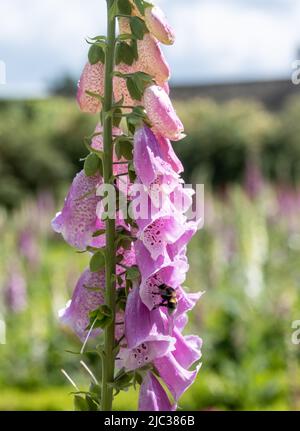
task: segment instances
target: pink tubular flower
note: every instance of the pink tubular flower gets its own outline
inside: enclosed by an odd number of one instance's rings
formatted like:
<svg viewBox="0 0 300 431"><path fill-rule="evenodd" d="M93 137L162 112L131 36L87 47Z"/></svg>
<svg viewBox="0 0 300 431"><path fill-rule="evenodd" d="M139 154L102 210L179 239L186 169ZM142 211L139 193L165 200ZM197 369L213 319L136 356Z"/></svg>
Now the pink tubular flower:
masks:
<svg viewBox="0 0 300 431"><path fill-rule="evenodd" d="M100 99L87 94L87 92L95 93L100 96L104 96L104 66L100 61L94 65L87 63L85 66L78 84L77 99L78 104L80 108L83 112L94 114L100 112L102 104Z"/></svg>
<svg viewBox="0 0 300 431"><path fill-rule="evenodd" d="M184 128L174 109L169 97L163 89L156 85L151 85L144 91L144 105L148 116L156 132L168 139L175 141L181 140L184 136L183 132Z"/></svg>
<svg viewBox="0 0 300 431"><path fill-rule="evenodd" d="M169 66L157 40L157 39L150 34L146 33L143 39L137 41L138 55L138 60L131 66L128 67L132 71L129 73L140 71L151 75L158 85L164 86L167 90L166 82L170 79L171 72ZM127 34L131 32L128 20L124 18L119 19L120 34ZM126 65L124 65L124 66L126 70Z"/></svg>
<svg viewBox="0 0 300 431"><path fill-rule="evenodd" d="M65 309L64 309L59 312L59 316L62 323L72 329L81 340L84 340L88 332L86 329L89 323L89 313L97 308L104 303L105 274L104 271L97 273L93 273L86 269L81 276L78 281L73 294L72 300L68 302ZM90 335L92 338L102 333L100 329L94 329Z"/></svg>
<svg viewBox="0 0 300 431"><path fill-rule="evenodd" d="M145 9L145 22L150 32L162 43L168 45L172 45L175 40L175 35L173 30L168 23L166 18L162 10L157 6L150 6Z"/></svg>
<svg viewBox="0 0 300 431"><path fill-rule="evenodd" d="M97 228L97 221L96 210L98 202L100 202L100 198L96 196L96 188L103 181L99 174L88 178L82 170L74 179L64 204L62 211L58 213L52 222L52 226L55 232L61 233L66 242L79 249L85 249L91 240L93 234Z"/></svg>
<svg viewBox="0 0 300 431"><path fill-rule="evenodd" d="M195 380L199 369L199 365L194 371L190 371L182 366L180 364L176 359L176 350L174 356L172 352L171 352L164 356L165 357L158 358L153 362L160 376L165 383L168 388L176 401L180 398L183 393L192 385Z"/></svg>
<svg viewBox="0 0 300 431"><path fill-rule="evenodd" d="M170 79L171 74L169 66L157 40L152 36L148 33L144 35L143 40L138 40L138 52L139 58L137 64L138 69L143 72L147 73L152 76L158 85L164 86L166 81Z"/></svg>
<svg viewBox="0 0 300 431"><path fill-rule="evenodd" d="M164 389L158 380L153 374L152 372L148 372L144 378L143 382L140 389L139 400L139 411L175 411L177 407L176 405L172 405Z"/></svg>
<svg viewBox="0 0 300 431"><path fill-rule="evenodd" d="M169 140L169 139L159 135L155 135L159 143L162 157L166 162L170 164L170 165L175 172L179 174L183 172L184 169L182 164L175 153L173 148Z"/></svg>
<svg viewBox="0 0 300 431"><path fill-rule="evenodd" d="M179 181L178 175L173 168L174 164L178 171L179 167L174 160L171 159L170 154L170 148L165 148L165 142L159 143L159 142L151 130L146 126L140 128L135 132L134 139L134 164L137 175L142 183L148 187L157 182L157 181L160 176L159 185L166 185L175 181L177 185Z"/></svg>

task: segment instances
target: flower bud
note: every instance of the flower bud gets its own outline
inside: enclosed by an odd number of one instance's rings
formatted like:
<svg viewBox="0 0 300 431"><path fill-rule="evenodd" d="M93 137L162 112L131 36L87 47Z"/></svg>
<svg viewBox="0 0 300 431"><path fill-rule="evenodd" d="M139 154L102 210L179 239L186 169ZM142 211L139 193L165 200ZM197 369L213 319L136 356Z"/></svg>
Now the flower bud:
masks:
<svg viewBox="0 0 300 431"><path fill-rule="evenodd" d="M175 35L173 30L168 23L166 18L162 10L157 6L151 6L146 8L145 13L145 22L151 34L157 38L161 43L168 45L172 45L175 40Z"/></svg>
<svg viewBox="0 0 300 431"><path fill-rule="evenodd" d="M77 98L77 102L80 108L83 112L94 114L100 112L102 105L101 101L99 98L91 96L86 93L87 91L103 96L104 94L104 66L100 61L94 65L87 63L85 66L78 84Z"/></svg>
<svg viewBox="0 0 300 431"><path fill-rule="evenodd" d="M168 139L175 141L181 140L184 136L183 132L184 128L174 109L170 99L166 92L160 87L156 85L152 85L147 87L144 93L144 105L148 116L156 132Z"/></svg>

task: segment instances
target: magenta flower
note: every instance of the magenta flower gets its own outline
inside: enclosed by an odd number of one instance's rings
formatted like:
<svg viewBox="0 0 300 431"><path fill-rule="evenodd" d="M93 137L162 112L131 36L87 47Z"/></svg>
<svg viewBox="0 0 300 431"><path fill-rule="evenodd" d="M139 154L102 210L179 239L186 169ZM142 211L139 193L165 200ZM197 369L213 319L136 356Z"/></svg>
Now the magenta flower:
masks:
<svg viewBox="0 0 300 431"><path fill-rule="evenodd" d="M101 177L96 175L88 178L82 170L74 179L64 204L62 211L58 213L52 222L52 226L55 232L61 233L66 242L79 249L85 249L92 239L92 235L97 229L97 222L96 209L100 198L96 196L96 188L102 181Z"/></svg>
<svg viewBox="0 0 300 431"><path fill-rule="evenodd" d="M160 143L151 130L146 126L140 128L135 132L134 139L134 164L136 171L136 173L142 183L148 187L152 185L153 183L168 186L172 183L177 185L179 181L179 176L173 168L172 164L175 165L178 171L179 166L170 156L171 151L167 144L163 141Z"/></svg>
<svg viewBox="0 0 300 431"><path fill-rule="evenodd" d="M151 85L145 89L143 101L148 116L156 132L164 137L174 141L178 141L184 137L184 128L174 109L169 97L165 91L160 87L156 85Z"/></svg>
<svg viewBox="0 0 300 431"><path fill-rule="evenodd" d="M77 99L78 104L80 108L83 112L94 114L101 111L102 104L100 99L91 95L87 94L87 92L95 93L96 95L103 96L104 92L104 66L100 61L94 65L87 63L85 66L78 84Z"/></svg>
<svg viewBox="0 0 300 431"><path fill-rule="evenodd" d="M176 352L175 350L175 354L169 353L162 357L155 360L154 364L160 376L170 391L176 401L180 398L183 393L194 383L200 367L198 365L195 370L191 371L185 368L180 364L176 358Z"/></svg>
<svg viewBox="0 0 300 431"><path fill-rule="evenodd" d="M119 353L119 361L120 367L124 367L128 370L133 370L144 366L150 363L155 359L161 357L174 350L176 339L170 336L163 317L160 310L155 310L152 314L142 302L140 298L139 289L135 288L130 294L127 300L127 304L125 314L125 335L127 343L127 347L122 347Z"/></svg>
<svg viewBox="0 0 300 431"><path fill-rule="evenodd" d="M175 153L173 148L169 140L169 139L159 135L155 135L159 143L162 158L168 163L169 163L173 170L177 173L182 173L184 169L182 164Z"/></svg>
<svg viewBox="0 0 300 431"><path fill-rule="evenodd" d="M119 353L119 366L129 370L134 370L143 367L148 364L153 363L158 371L160 376L172 394L177 401L184 391L192 384L198 374L199 365L193 371L189 368L201 359L201 350L202 342L200 338L194 335L182 336L181 329L176 327L176 319L171 318L159 307L151 310L145 306L141 299L139 288L136 287L130 294L128 298L125 314L125 337L127 345L122 347ZM155 399L155 394L144 392L145 388L141 387L141 397L143 404L147 404L147 398L146 393L150 397L149 402ZM185 305L181 305L181 311L185 314ZM157 396L162 396L163 393L159 391ZM188 308L193 305L191 301Z"/></svg>
<svg viewBox="0 0 300 431"><path fill-rule="evenodd" d="M139 411L175 411L177 407L175 404L172 405L164 389L158 380L152 372L148 372L144 378L143 382L140 389L139 400Z"/></svg>
<svg viewBox="0 0 300 431"><path fill-rule="evenodd" d="M166 18L162 10L157 6L150 6L145 9L145 22L151 34L157 38L161 43L168 45L172 45L175 40L175 35L173 30L168 23Z"/></svg>

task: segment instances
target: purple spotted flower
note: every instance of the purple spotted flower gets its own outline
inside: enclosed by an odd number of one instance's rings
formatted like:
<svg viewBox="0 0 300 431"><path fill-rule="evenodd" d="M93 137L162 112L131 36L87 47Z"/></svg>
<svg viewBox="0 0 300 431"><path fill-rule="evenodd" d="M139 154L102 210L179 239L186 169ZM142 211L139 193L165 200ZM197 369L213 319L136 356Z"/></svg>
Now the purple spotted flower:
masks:
<svg viewBox="0 0 300 431"><path fill-rule="evenodd" d="M126 345L122 346L118 356L119 366L129 370L139 369L153 364L158 371L160 377L172 394L173 398L177 401L180 397L194 381L197 375L199 367L198 362L201 357L202 340L198 337L193 335L184 336L181 332L183 327L177 327L177 317L171 320L166 311L158 306L151 310L145 306L141 299L139 288L137 287L129 294L125 314L125 333ZM154 384L156 390L146 387L154 382L146 379L141 388L139 405L141 409L157 400L164 400L164 406L171 410L174 406L168 401L168 397L164 389L158 385L157 379ZM182 303L180 313L185 315L188 308L194 305L192 299L188 306ZM183 294L179 301L188 301ZM196 363L195 368L191 368Z"/></svg>
<svg viewBox="0 0 300 431"><path fill-rule="evenodd" d="M64 206L61 212L58 213L52 222L52 226L55 232L61 233L66 242L79 249L85 249L92 237L93 232L97 231L97 221L96 210L98 202L100 202L100 198L96 196L96 188L102 181L101 177L97 175L89 177L85 175L84 171L80 171L74 179L69 192L66 198Z"/></svg>
<svg viewBox="0 0 300 431"><path fill-rule="evenodd" d="M72 299L68 302L66 306L59 314L62 324L69 327L81 340L84 340L88 332L86 328L89 324L89 313L97 308L104 303L105 275L104 271L96 273L93 273L86 269L79 279L73 293ZM91 336L97 336L102 330L96 329L92 331Z"/></svg>

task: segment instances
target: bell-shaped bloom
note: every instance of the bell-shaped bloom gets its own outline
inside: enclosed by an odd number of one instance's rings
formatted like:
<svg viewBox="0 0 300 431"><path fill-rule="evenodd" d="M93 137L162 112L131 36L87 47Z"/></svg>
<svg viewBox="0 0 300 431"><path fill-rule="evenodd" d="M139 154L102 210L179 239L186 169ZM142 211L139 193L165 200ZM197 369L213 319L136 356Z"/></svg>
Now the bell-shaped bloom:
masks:
<svg viewBox="0 0 300 431"><path fill-rule="evenodd" d="M151 35L150 33L146 33L142 40L137 41L138 56L138 60L130 67L132 69L131 73L135 71L140 71L151 75L158 85L163 86L170 78L171 73L170 68L156 38ZM122 17L119 21L120 34L127 34L131 33L130 25L129 24L128 19Z"/></svg>
<svg viewBox="0 0 300 431"><path fill-rule="evenodd" d="M152 259L155 260L161 255L167 254L167 246L173 244L183 236L185 232L185 226L184 224L185 220L179 212L177 218L175 214L169 215L163 215L160 217L158 217L153 220L143 228L140 231L137 236L143 243L150 253Z"/></svg>
<svg viewBox="0 0 300 431"><path fill-rule="evenodd" d="M157 6L150 6L145 9L145 22L151 34L155 36L161 43L168 45L172 45L175 40L175 35L173 30L169 24L162 10Z"/></svg>
<svg viewBox="0 0 300 431"><path fill-rule="evenodd" d="M156 85L150 85L145 90L143 99L145 108L148 116L156 132L164 137L174 141L178 141L184 137L183 133L184 129L183 125L176 113L169 97L165 91L160 87Z"/></svg>
<svg viewBox="0 0 300 431"><path fill-rule="evenodd" d="M174 349L175 340L173 337L157 334L150 337L145 341L136 347L131 349L125 347L121 347L118 357L117 363L120 368L124 367L126 370L131 371L145 366L151 363L158 358L164 357L166 355Z"/></svg>
<svg viewBox="0 0 300 431"><path fill-rule="evenodd" d="M154 338L157 334L168 335L167 323L160 309L157 309L152 312L145 306L140 297L140 291L138 287L135 287L128 296L127 301L125 315L125 332L127 347L134 348L140 345L146 340Z"/></svg>
<svg viewBox="0 0 300 431"><path fill-rule="evenodd" d="M93 273L86 269L79 279L73 293L72 300L68 302L66 308L60 311L59 314L60 319L63 325L67 326L82 340L84 340L88 332L86 328L89 324L89 313L97 309L99 306L104 304L105 275L104 271ZM93 330L89 336L94 337L101 333L101 329L98 328Z"/></svg>
<svg viewBox="0 0 300 431"><path fill-rule="evenodd" d="M178 174L183 172L184 170L183 166L181 162L175 153L169 139L166 138L157 134L156 137L160 146L161 156L172 168Z"/></svg>
<svg viewBox="0 0 300 431"><path fill-rule="evenodd" d="M177 307L172 316L175 324L178 330L183 331L188 321L187 312L193 309L203 294L205 292L187 293L180 287L176 290L177 298L178 302Z"/></svg>
<svg viewBox="0 0 300 431"><path fill-rule="evenodd" d="M163 154L164 148L159 143L157 139L149 127L144 126L136 130L134 137L134 165L136 173L142 184L149 187L154 183L161 186L169 186L173 183L173 187L177 185L179 181L179 175L173 170L171 165L164 157L169 158L165 151ZM170 193L170 187L168 187L168 193Z"/></svg>
<svg viewBox="0 0 300 431"><path fill-rule="evenodd" d="M153 261L148 251L140 241L136 241L135 246L137 263L139 267L142 277L140 288L140 293L141 299L148 309L152 310L161 303L161 299L159 286L165 284L177 290L185 280L186 273L189 268L186 257L184 254L177 256L173 261L166 259L163 263L161 259Z"/></svg>
<svg viewBox="0 0 300 431"><path fill-rule="evenodd" d="M172 351L166 355L155 360L154 364L160 376L170 391L176 402L186 390L192 385L196 378L198 371L200 367L198 365L195 370L190 371L183 367L176 359L175 354L174 356Z"/></svg>
<svg viewBox="0 0 300 431"><path fill-rule="evenodd" d="M139 292L139 288L135 287L128 296L125 314L125 335L127 346L121 348L118 355L120 367L124 367L128 370L133 370L150 363L157 358L161 357L173 350L176 339L168 334L168 330L167 321L159 309L150 312L148 308L142 303Z"/></svg>
<svg viewBox="0 0 300 431"><path fill-rule="evenodd" d="M144 378L142 384L140 388L138 411L175 411L177 407L176 405L172 405L164 389L158 380L152 372L148 372Z"/></svg>
<svg viewBox="0 0 300 431"><path fill-rule="evenodd" d="M137 62L138 71L139 70L152 76L158 85L164 86L165 82L169 80L171 76L170 68L163 53L158 42L151 34L147 33L144 36L143 40L137 40L139 58Z"/></svg>
<svg viewBox="0 0 300 431"><path fill-rule="evenodd" d="M94 114L100 112L102 105L101 100L97 97L87 94L87 92L90 92L100 96L104 96L104 66L101 61L92 66L89 62L85 66L78 84L77 97L77 101L81 111L88 113Z"/></svg>
<svg viewBox="0 0 300 431"><path fill-rule="evenodd" d="M200 337L193 335L189 335L183 336L178 328L175 326L173 330L173 334L176 339L175 350L173 353L176 358L177 362L184 368L189 369L195 362L199 361L201 357L201 353L202 341Z"/></svg>
<svg viewBox="0 0 300 431"><path fill-rule="evenodd" d="M62 211L58 213L52 222L52 226L55 232L61 233L66 242L72 246L79 249L85 249L92 239L92 235L97 229L97 218L96 211L97 205L100 201L100 197L96 196L96 189L103 179L98 175L88 177L82 170L74 179L64 204Z"/></svg>

